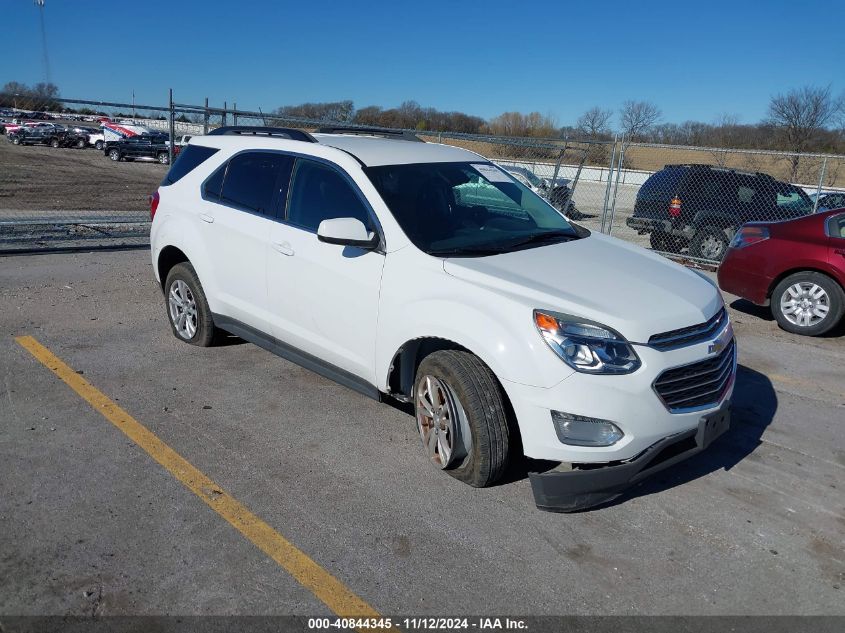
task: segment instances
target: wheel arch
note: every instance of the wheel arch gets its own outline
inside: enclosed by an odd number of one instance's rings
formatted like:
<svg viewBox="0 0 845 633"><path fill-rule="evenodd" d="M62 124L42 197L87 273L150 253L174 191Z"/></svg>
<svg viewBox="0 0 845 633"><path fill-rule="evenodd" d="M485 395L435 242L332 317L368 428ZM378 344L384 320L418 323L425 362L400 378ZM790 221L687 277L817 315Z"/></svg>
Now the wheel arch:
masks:
<svg viewBox="0 0 845 633"><path fill-rule="evenodd" d="M179 263L187 262L191 261L185 253L179 248L172 245L168 245L163 248L158 255L157 264L157 268L159 275L160 284L163 289L170 270Z"/></svg>
<svg viewBox="0 0 845 633"><path fill-rule="evenodd" d="M822 266L815 265L809 265L805 266L798 266L790 268L776 276L772 281L767 289L766 298L770 300L775 288L786 278L794 274L805 272L809 272L823 274L840 287L845 293L845 289L833 273Z"/></svg>
<svg viewBox="0 0 845 633"><path fill-rule="evenodd" d="M471 354L475 357L489 369L500 390L507 417L511 437L517 450L521 455L522 449L520 428L507 390L499 377L493 369L482 357L466 347L450 339L434 336L423 336L406 341L394 354L389 369L386 383L391 396L395 397L401 401L413 403L414 382L417 370L424 359L435 352L448 350L461 351Z"/></svg>

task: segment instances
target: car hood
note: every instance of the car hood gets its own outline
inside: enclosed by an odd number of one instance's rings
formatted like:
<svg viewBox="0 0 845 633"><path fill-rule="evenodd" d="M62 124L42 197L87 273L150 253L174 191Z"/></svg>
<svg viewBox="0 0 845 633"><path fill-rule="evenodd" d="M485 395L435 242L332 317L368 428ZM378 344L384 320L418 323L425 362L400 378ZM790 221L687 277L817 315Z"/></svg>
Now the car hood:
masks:
<svg viewBox="0 0 845 633"><path fill-rule="evenodd" d="M651 335L702 323L714 315L723 304L721 296L713 283L688 269L646 250L599 233L583 239L486 257L472 258L450 258L444 261L444 271L450 275L522 302L534 308L551 310L581 317L607 325L633 342L647 342Z"/></svg>

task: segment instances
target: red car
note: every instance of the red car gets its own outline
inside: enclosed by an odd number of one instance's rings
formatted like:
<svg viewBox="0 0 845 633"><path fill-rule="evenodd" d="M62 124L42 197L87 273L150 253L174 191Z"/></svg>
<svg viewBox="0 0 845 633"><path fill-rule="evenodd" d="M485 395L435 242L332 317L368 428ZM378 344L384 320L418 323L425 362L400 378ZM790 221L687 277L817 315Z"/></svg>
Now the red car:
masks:
<svg viewBox="0 0 845 633"><path fill-rule="evenodd" d="M823 334L836 326L845 312L845 208L828 211L785 222L756 222L745 224L736 234L718 272L719 287L723 290L761 305L770 303L773 316L781 327L789 332L812 336Z"/></svg>

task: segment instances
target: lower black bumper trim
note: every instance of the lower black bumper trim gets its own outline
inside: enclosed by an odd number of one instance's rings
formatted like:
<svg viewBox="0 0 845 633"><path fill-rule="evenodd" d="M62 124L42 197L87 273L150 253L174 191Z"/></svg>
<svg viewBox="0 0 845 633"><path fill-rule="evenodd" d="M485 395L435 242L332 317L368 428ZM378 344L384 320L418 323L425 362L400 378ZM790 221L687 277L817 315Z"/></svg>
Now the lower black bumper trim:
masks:
<svg viewBox="0 0 845 633"><path fill-rule="evenodd" d="M583 470L554 470L544 473L530 473L529 476L536 505L541 510L557 512L572 512L585 509L611 501L620 495L627 489L651 475L699 453L730 427L730 402L725 402L719 410L702 417L698 428L667 437L651 446L629 462L597 467Z"/></svg>

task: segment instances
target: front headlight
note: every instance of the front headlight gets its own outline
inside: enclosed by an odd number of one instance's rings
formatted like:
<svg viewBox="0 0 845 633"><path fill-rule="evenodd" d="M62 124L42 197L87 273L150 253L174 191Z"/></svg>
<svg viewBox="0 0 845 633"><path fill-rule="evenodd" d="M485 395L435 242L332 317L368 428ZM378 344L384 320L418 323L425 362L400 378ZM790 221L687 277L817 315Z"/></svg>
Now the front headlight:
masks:
<svg viewBox="0 0 845 633"><path fill-rule="evenodd" d="M635 371L640 367L641 363L633 348L622 336L607 327L566 315L535 310L534 315L535 324L542 337L553 351L572 368L579 372L595 374L627 374Z"/></svg>

